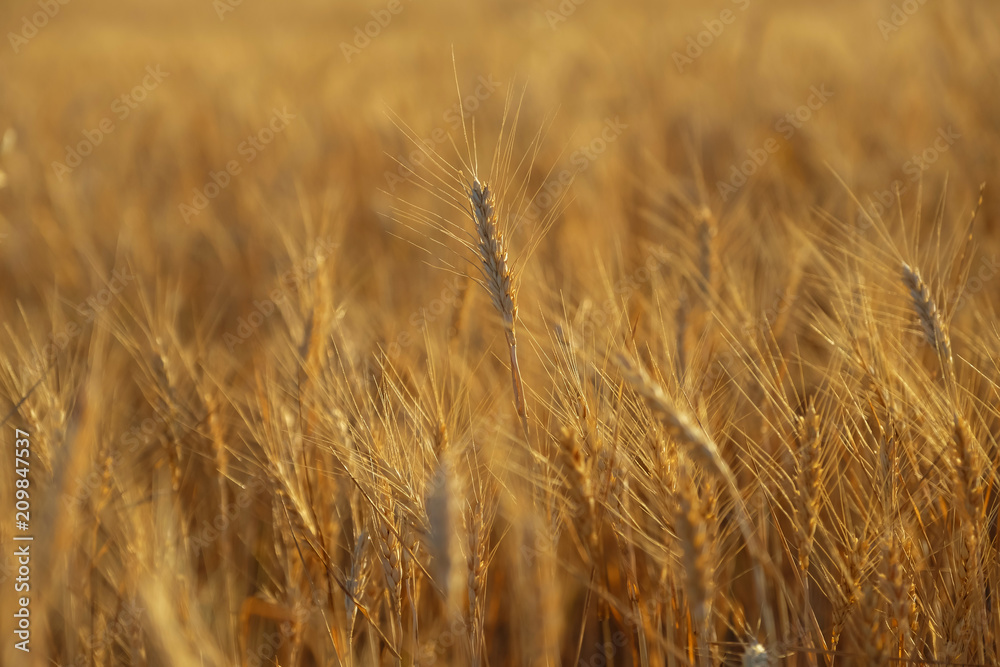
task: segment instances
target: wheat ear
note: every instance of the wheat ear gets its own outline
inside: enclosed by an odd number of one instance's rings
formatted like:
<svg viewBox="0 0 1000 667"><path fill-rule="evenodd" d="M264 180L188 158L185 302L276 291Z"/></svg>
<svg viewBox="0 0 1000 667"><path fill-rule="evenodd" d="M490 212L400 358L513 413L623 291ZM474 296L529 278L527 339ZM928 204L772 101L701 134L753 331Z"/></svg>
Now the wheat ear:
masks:
<svg viewBox="0 0 1000 667"><path fill-rule="evenodd" d="M498 223L494 195L487 185L474 178L469 195L472 206L472 213L478 238L478 249L484 286L487 290L495 308L501 317L510 354L511 369L516 409L522 420L526 418L522 380L518 365L515 326L517 315L516 294L513 275L509 263L505 241Z"/></svg>
<svg viewBox="0 0 1000 667"><path fill-rule="evenodd" d="M469 637L471 652L471 665L478 667L483 664L484 635L485 589L487 574L487 529L483 506L479 498L474 498L467 506L466 526L468 534L468 582L467 589L468 595Z"/></svg>
<svg viewBox="0 0 1000 667"><path fill-rule="evenodd" d="M812 614L809 571L819 520L819 513L822 489L821 479L822 469L820 458L821 448L821 423L813 402L809 402L805 416L797 419L795 438L794 460L795 486L793 490L795 526L798 539L798 553L797 562L801 579L803 623L807 627ZM807 659L807 664L813 665L817 662L811 654ZM811 637L808 645L812 647Z"/></svg>
<svg viewBox="0 0 1000 667"><path fill-rule="evenodd" d="M918 315L925 338L929 345L938 353L949 376L954 380L954 370L951 343L942 315L930 293L930 289L922 279L918 270L903 262L902 267L902 276L904 284L909 291L914 311Z"/></svg>
<svg viewBox="0 0 1000 667"><path fill-rule="evenodd" d="M596 516L596 507L590 471L586 462L575 430L571 428L563 428L559 444L570 464L567 469L568 483L568 495L574 505L574 516L578 518L577 530L589 558L594 558L598 547Z"/></svg>
<svg viewBox="0 0 1000 667"><path fill-rule="evenodd" d="M697 654L697 663L703 665L711 665L711 658L708 647L709 643L710 613L713 585L713 566L705 515L697 489L689 472L685 471L680 480L680 487L677 499L676 534L682 548L683 562L686 575L685 584L692 621L696 628Z"/></svg>
<svg viewBox="0 0 1000 667"><path fill-rule="evenodd" d="M355 623L358 610L358 602L362 597L368 582L369 567L367 546L369 539L367 530L361 530L356 539L352 553L351 566L349 575L346 579L345 594L345 610L347 622L347 630L346 634L349 644L353 641Z"/></svg>

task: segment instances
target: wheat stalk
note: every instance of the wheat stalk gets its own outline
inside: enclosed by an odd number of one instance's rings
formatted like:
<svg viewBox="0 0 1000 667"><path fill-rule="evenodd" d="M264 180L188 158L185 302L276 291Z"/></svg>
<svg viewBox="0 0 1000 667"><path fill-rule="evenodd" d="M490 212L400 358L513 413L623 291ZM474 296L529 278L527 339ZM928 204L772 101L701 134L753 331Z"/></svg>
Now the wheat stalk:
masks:
<svg viewBox="0 0 1000 667"><path fill-rule="evenodd" d="M522 420L526 418L522 380L517 358L517 345L515 327L517 316L516 292L513 274L509 263L505 239L498 223L494 195L489 186L481 183L476 177L468 194L472 207L472 214L478 239L477 249L481 263L480 270L483 279L482 283L486 289L496 310L501 318L509 350L516 409Z"/></svg>
<svg viewBox="0 0 1000 667"><path fill-rule="evenodd" d="M980 465L977 454L977 442L966 420L960 415L954 415L954 433L955 449L953 461L955 493L963 519L959 543L963 562L956 570L964 571L963 588L960 598L966 606L965 613L971 616L976 613L975 621L985 627L985 615L979 599L980 591L985 589L980 561L980 523L984 514L983 494ZM978 646L978 660L983 661L984 657L982 647Z"/></svg>
<svg viewBox="0 0 1000 667"><path fill-rule="evenodd" d="M669 428L678 442L685 447L685 451L691 460L719 478L732 500L738 525L753 561L754 584L769 642L773 647L776 643L776 629L772 612L769 607L763 569L764 563L770 563L770 559L754 531L734 474L721 455L715 442L696 422L669 399L658 384L652 380L641 366L635 365L624 355L619 355L618 360L624 376L635 390L646 399L653 411Z"/></svg>
<svg viewBox="0 0 1000 667"><path fill-rule="evenodd" d="M708 647L709 643L710 614L713 582L713 572L712 553L709 543L706 519L698 493L690 473L686 472L681 477L680 489L677 497L676 533L682 548L684 568L686 573L685 584L692 621L696 628L698 663L705 665L711 664Z"/></svg>
<svg viewBox="0 0 1000 667"><path fill-rule="evenodd" d="M862 597L860 607L861 615L860 622L861 626L859 636L861 653L864 654L868 665L882 667L887 667L890 663L889 639L883 621L880 617L880 609L882 600L877 585L872 581L867 581L862 587Z"/></svg>
<svg viewBox="0 0 1000 667"><path fill-rule="evenodd" d="M794 459L795 485L793 491L795 524L798 540L797 562L802 589L803 626L807 626L812 616L812 605L810 595L810 562L814 548L815 537L819 522L819 513L822 488L820 452L821 437L820 422L814 403L810 402L805 416L798 418L796 426ZM815 664L815 657L810 654L807 658L808 664Z"/></svg>
<svg viewBox="0 0 1000 667"><path fill-rule="evenodd" d="M897 645L904 655L909 652L910 624L913 619L911 613L911 601L910 592L906 584L904 568L904 546L899 535L895 533L887 537L883 546L886 566L885 572L882 576L885 589L885 594L889 601L890 616L895 625L894 638Z"/></svg>
<svg viewBox="0 0 1000 667"><path fill-rule="evenodd" d="M851 535L847 538L849 543L845 548L846 553L842 556L843 570L840 584L841 592L841 598L833 611L831 636L829 646L834 651L839 645L844 627L852 610L859 603L862 593L863 578L868 567L869 549L869 543L865 535Z"/></svg>

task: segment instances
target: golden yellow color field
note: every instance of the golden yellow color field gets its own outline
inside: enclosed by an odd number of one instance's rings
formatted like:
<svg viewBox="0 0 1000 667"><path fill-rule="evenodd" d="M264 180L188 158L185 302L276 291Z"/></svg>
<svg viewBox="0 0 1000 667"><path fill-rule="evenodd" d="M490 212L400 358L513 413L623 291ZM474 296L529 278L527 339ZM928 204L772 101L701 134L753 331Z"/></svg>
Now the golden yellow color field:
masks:
<svg viewBox="0 0 1000 667"><path fill-rule="evenodd" d="M878 2L517 0L503 2L186 0L13 0L0 9L0 505L0 665L367 666L997 665L1000 660L1000 540L997 533L1000 418L1000 5L983 0Z"/></svg>

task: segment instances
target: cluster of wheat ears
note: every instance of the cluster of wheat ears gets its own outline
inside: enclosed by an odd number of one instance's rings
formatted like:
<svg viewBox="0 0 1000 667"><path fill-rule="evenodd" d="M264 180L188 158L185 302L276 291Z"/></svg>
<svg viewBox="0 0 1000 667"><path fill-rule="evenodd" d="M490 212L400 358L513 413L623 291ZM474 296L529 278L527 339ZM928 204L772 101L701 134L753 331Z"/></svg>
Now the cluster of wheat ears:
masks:
<svg viewBox="0 0 1000 667"><path fill-rule="evenodd" d="M495 141L478 141L471 127L423 154L388 206L374 194L373 175L345 158L341 193L316 185L329 175L307 135L308 112L186 228L177 224L176 203L230 155L191 156L190 179L174 163L170 121L126 124L73 178L88 179L87 168L146 153L156 169L121 172L116 198L58 183L13 143L5 152L4 218L31 218L30 243L9 237L0 251L44 246L32 287L18 285L6 253L4 293L18 297L6 314L0 373L6 424L30 432L34 523L32 601L35 652L25 659L0 638L3 654L41 665L538 665L987 665L1000 663L1000 539L998 533L1000 378L994 214L989 186L945 186L935 207L920 183L879 208L791 140L768 168L783 177L806 171L824 198L803 206L765 174L723 206L704 173L725 176L731 162L703 158L689 145L687 173L670 177L642 152L642 136L622 137L618 188L603 195L569 187L536 218L525 215L558 170L542 131L524 139L511 94ZM271 166L287 154L313 167L302 179ZM98 219L112 209L121 227L90 233L81 219ZM208 146L223 123L189 118ZM608 248L601 217L614 209L616 237ZM96 293L91 310L71 308ZM0 608L9 620L6 578ZM396 117L402 136L419 136Z"/></svg>

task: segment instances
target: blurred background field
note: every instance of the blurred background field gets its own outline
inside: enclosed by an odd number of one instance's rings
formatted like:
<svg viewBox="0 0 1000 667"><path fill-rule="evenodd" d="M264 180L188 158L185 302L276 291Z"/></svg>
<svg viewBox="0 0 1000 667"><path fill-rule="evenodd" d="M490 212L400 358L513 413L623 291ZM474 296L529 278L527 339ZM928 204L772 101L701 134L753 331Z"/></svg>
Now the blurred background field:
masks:
<svg viewBox="0 0 1000 667"><path fill-rule="evenodd" d="M859 627L884 630L887 655L986 664L997 656L1000 627L991 591L961 615L952 570L925 553L906 562L921 620L903 637L888 596L873 627L851 603L830 592L848 560L838 549L878 522L826 473L812 596L793 576L795 516L755 483L747 441L758 443L770 460L813 395L831 441L826 470L853 469L844 485L870 490L877 459L879 402L849 399L861 370L846 370L829 341L874 323L889 327L884 395L923 407L894 416L936 443L956 412L966 412L978 441L986 489L995 477L998 205L1000 138L1000 6L989 2L581 1L439 2L99 1L17 2L0 7L0 173L0 404L10 445L14 426L31 432L33 453L32 653L22 654L6 628L0 638L2 664L251 664L461 664L684 664L737 658L761 625L725 494L714 546L722 564L713 582L709 638L699 636L684 593L657 599L652 589L687 591L683 555L671 519L675 489L657 506L647 413L610 390L617 351L637 352L717 437L791 590L774 593L783 658L791 664L868 664ZM518 270L521 354L531 420L525 435L514 412L504 338L485 292L430 265L463 262L406 225L408 211L429 210L469 225L410 178L415 137L429 137L452 165L466 148L456 110L476 132L480 164L489 163L506 107L518 109L513 154L530 153L519 214L538 207L508 238ZM920 339L889 238L923 269L952 329L961 391L940 389L938 375L906 366ZM577 429L594 475L610 466L595 554L581 545L579 496L563 488L572 465L558 454L567 426ZM467 600L445 584L466 561L469 528L483 518L489 562L477 626ZM576 351L592 404L586 418L569 408L555 327L574 328L598 310L604 319L584 329ZM0 521L0 627L7 628L15 608L10 519ZM957 528L911 495L899 531L929 543L936 521ZM984 564L996 556L996 497L986 491L977 541ZM773 388L759 376L774 358L798 399L758 411ZM396 610L380 562L394 548L404 555L404 591ZM360 552L370 570L355 623L344 595ZM434 502L444 503L462 544L435 547ZM518 560L523 541L558 533L548 561ZM267 652L260 640L291 618L298 629ZM871 288L875 315L859 314L844 305ZM984 182L973 247L958 252ZM877 582L882 553L873 532L865 570ZM0 498L13 498L12 458L4 453ZM943 638L948 613L966 620L953 648ZM830 635L839 610L849 619L839 648ZM240 499L245 500L212 536L203 531ZM389 520L405 548L375 536ZM657 275L618 290L643 265ZM620 629L628 648L599 648ZM980 287L962 291L963 262ZM644 608L638 633L626 610ZM816 622L797 622L804 599ZM688 372L665 379L685 354ZM978 571L996 586L996 562ZM921 566L945 575L919 583ZM698 473L702 499L714 488ZM859 279L828 287L853 270ZM631 583L650 599L629 598Z"/></svg>
<svg viewBox="0 0 1000 667"><path fill-rule="evenodd" d="M171 277L183 286L221 286L239 300L254 280L233 280L241 271L261 271L272 230L249 233L265 208L270 216L301 218L300 192L317 211L330 198L359 249L344 260L372 268L380 257L411 252L384 234L396 190L385 171L399 173L394 159L416 149L389 120L390 109L422 137L441 127L461 139L445 115L457 101L450 52L453 48L467 96L483 75L502 84L473 116L481 133L497 128L505 97L525 89L521 128L528 137L548 119L535 179L566 169L573 149L588 144L607 117L619 117L629 127L617 143L578 177L561 227L600 248L636 224L637 192L656 188L653 175L692 185L691 147L713 187L775 133L775 124L806 101L813 85L833 90L833 98L793 135L727 207L790 205L797 215L819 205L847 217L852 203L826 167L844 179L860 200L889 191L894 180L911 181L905 165L933 144L939 130L951 126L963 137L934 163L928 178L950 181L968 200L997 164L990 149L998 43L994 9L987 3L920 6L920 11L885 39L878 22L892 16L892 4L863 2L820 5L769 3L566 5L516 2L497 4L402 3L400 12L348 63L343 50L383 6L342 3L240 4L221 14L220 3L67 3L34 38L3 53L4 118L19 140L5 158L5 281L25 303L42 305L41 290L80 289L92 267L80 254L91 248L107 268L115 255L140 247L178 270ZM191 225L183 225L177 208L234 156L241 141L264 125L277 106L296 114L294 124ZM116 128L72 174L57 179L55 165L107 116ZM112 102L139 84L152 64L170 74L124 121L112 114ZM736 18L680 73L675 57L727 9ZM427 272L390 293L387 281L362 281L384 304L413 300L409 289L441 277ZM4 9L4 25L15 34L39 6L14 2ZM22 262L57 281L16 280ZM45 238L73 242L46 246Z"/></svg>

